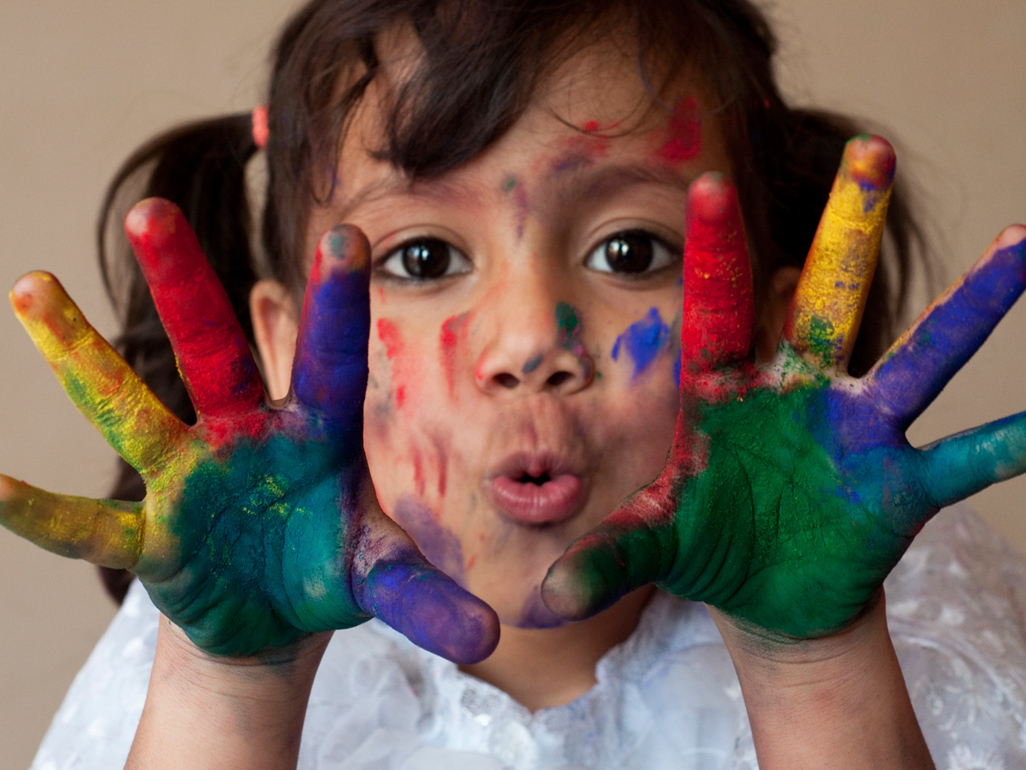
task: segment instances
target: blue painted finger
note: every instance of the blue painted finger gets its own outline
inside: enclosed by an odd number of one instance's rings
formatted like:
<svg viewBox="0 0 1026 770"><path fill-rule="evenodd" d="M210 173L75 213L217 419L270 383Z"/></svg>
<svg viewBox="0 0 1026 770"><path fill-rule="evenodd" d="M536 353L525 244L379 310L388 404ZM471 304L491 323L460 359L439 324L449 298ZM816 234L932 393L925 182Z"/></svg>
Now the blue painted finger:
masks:
<svg viewBox="0 0 1026 770"><path fill-rule="evenodd" d="M499 639L499 620L491 607L459 586L427 561L402 529L379 511L371 511L362 522L353 569L353 595L358 605L404 635L420 647L460 664L478 663L492 653Z"/></svg>
<svg viewBox="0 0 1026 770"><path fill-rule="evenodd" d="M368 375L367 354L370 324L369 273L369 248L362 233L354 227L339 226L326 233L319 242L305 296L293 373L293 392L298 401L320 412L346 430L360 431Z"/></svg>
<svg viewBox="0 0 1026 770"><path fill-rule="evenodd" d="M867 377L870 397L897 418L903 429L928 407L951 378L977 350L1026 288L1026 227L1016 226L1005 230L972 269L931 306L909 330L899 338Z"/></svg>
<svg viewBox="0 0 1026 770"><path fill-rule="evenodd" d="M924 488L928 490L937 506L942 507L955 503L997 482L1011 478L1026 472L1026 411L938 441L922 449L924 460Z"/></svg>

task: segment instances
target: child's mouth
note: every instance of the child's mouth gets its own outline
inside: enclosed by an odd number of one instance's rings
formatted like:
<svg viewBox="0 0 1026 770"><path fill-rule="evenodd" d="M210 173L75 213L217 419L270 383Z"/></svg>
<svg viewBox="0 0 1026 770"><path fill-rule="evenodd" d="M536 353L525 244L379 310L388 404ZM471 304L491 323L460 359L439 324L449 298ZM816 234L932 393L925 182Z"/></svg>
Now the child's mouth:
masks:
<svg viewBox="0 0 1026 770"><path fill-rule="evenodd" d="M582 508L587 496L584 483L579 475L561 468L549 458L517 456L506 462L502 472L492 477L487 486L488 495L500 514L510 519L529 524L555 524L570 518Z"/></svg>

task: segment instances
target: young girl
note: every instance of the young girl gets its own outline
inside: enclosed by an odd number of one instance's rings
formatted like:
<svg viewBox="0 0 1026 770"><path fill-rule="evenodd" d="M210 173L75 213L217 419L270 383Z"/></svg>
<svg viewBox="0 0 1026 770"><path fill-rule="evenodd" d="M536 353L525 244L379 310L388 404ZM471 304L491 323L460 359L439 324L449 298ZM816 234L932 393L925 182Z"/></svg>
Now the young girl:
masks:
<svg viewBox="0 0 1026 770"><path fill-rule="evenodd" d="M40 766L97 766L338 767L739 767L906 766L1012 764L1023 755L1022 605L1000 584L1023 569L969 517L932 523L890 579L887 621L881 583L935 509L1025 468L1021 416L915 452L902 433L1001 317L1025 285L1022 227L1006 230L976 268L874 367L893 317L886 281L907 268L911 231L899 196L890 203L895 265L867 298L894 170L886 142L854 134L843 122L787 109L770 79L771 35L747 3L311 3L292 20L279 41L266 122L235 116L174 131L136 154L114 186L148 171L147 192L179 203L200 242L173 205L150 198L130 212L126 227L156 304L138 279L130 294L123 350L174 418L90 329L52 278L34 273L16 284L13 305L75 401L141 476L126 473L118 498L145 480L144 505L57 497L5 479L0 514L8 526L50 549L137 573L121 614L71 692L37 761ZM244 165L266 138L269 178L259 258L250 256ZM267 397L248 351L250 330L260 354ZM185 384L178 383L156 311L170 337ZM817 235L813 238L837 166L839 174ZM200 247L229 291L221 294Z"/></svg>

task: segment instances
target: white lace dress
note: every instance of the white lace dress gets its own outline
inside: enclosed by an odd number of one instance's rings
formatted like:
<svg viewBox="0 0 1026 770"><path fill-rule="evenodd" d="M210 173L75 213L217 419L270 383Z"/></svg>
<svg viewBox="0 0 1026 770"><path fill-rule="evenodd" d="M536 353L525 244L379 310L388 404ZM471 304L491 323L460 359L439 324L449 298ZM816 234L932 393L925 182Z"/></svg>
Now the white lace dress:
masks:
<svg viewBox="0 0 1026 770"><path fill-rule="evenodd" d="M319 670L308 709L299 765L303 770L496 770L504 768L754 769L757 765L740 689L725 647L704 607L659 594L648 606L634 635L600 660L596 687L573 703L531 714L503 692L459 671L453 664L422 651L377 621L334 635ZM964 506L943 511L924 531L886 582L890 629L915 708L938 769L954 770L1026 768L1026 562ZM74 682L37 755L32 770L108 769L123 766L142 709L154 653L158 614L137 582L117 617Z"/></svg>

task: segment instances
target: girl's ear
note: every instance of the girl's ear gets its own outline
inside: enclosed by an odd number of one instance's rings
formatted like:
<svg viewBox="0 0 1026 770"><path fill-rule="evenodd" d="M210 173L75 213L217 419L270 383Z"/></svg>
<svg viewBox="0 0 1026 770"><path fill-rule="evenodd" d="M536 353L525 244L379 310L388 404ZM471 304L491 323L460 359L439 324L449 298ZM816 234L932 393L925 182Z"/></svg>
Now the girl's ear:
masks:
<svg viewBox="0 0 1026 770"><path fill-rule="evenodd" d="M763 362L769 362L775 354L790 309L791 301L797 287L801 272L797 267L786 266L775 270L769 282L769 288L761 316L758 320L754 332L756 357Z"/></svg>
<svg viewBox="0 0 1026 770"><path fill-rule="evenodd" d="M249 300L255 340L261 360L268 393L272 399L277 400L287 396L290 388L292 363L295 354L298 331L298 314L292 294L279 282L271 280L261 280L254 285Z"/></svg>

